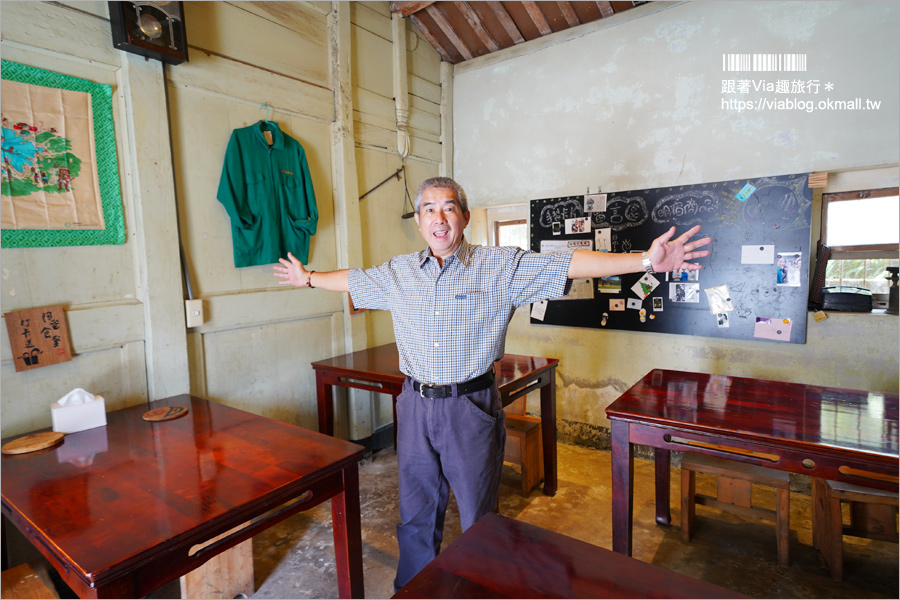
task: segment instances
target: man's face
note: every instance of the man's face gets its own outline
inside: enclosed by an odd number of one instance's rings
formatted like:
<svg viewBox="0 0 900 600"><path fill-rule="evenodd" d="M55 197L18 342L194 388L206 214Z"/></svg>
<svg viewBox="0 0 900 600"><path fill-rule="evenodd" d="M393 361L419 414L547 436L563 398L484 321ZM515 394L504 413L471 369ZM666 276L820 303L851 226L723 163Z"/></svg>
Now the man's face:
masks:
<svg viewBox="0 0 900 600"><path fill-rule="evenodd" d="M463 237L463 232L469 221L470 215L468 211L463 213L456 199L456 193L453 189L441 188L428 188L423 191L420 209L414 216L423 237L435 256L442 260L455 252Z"/></svg>

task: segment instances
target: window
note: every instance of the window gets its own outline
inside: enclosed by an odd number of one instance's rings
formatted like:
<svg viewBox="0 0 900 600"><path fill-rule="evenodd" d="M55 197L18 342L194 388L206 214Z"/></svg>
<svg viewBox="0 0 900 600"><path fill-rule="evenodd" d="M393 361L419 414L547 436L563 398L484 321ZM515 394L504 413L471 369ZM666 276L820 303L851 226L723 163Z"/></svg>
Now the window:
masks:
<svg viewBox="0 0 900 600"><path fill-rule="evenodd" d="M525 250L529 250L528 239L528 232L527 223L525 219L517 220L495 221L495 240L497 246L514 246Z"/></svg>
<svg viewBox="0 0 900 600"><path fill-rule="evenodd" d="M822 243L832 249L832 255L826 270L826 286L847 285L867 288L874 294L888 294L889 281L885 278L886 266L898 266L898 249L900 245L900 199L897 188L889 188L823 194Z"/></svg>

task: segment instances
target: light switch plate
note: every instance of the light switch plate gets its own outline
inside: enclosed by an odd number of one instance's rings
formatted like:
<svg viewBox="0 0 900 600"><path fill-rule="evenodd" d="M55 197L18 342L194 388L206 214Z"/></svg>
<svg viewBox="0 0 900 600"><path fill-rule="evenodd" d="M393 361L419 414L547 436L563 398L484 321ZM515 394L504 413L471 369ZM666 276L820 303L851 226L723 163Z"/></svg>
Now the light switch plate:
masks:
<svg viewBox="0 0 900 600"><path fill-rule="evenodd" d="M198 327L204 323L204 314L202 300L199 299L185 300L187 328Z"/></svg>

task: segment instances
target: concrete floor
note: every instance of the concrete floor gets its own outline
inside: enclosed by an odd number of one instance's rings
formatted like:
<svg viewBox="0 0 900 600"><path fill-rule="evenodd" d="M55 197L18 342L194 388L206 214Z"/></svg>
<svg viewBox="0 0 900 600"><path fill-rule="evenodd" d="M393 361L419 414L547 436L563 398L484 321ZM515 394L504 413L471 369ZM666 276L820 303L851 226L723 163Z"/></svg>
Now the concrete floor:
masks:
<svg viewBox="0 0 900 600"><path fill-rule="evenodd" d="M833 583L811 544L810 496L792 492L790 568L779 567L777 561L774 525L705 507L698 507L694 536L689 544L681 542L680 526L665 530L654 525L653 462L635 460L634 558L707 581L755 598L898 598L898 544L846 537L844 544L844 583ZM537 488L527 499L520 496L520 475L516 468L505 465L501 490L500 513L606 548L611 548L610 453L559 443L559 491L554 497L546 497ZM329 502L306 513L302 513L254 538L256 598L336 598L337 594ZM389 598L397 560L395 528L398 519L396 454L390 449L377 452L361 464L360 478L366 598ZM443 547L460 535L458 514L451 498ZM678 470L673 468L672 523L680 523ZM715 479L699 475L697 491L714 494ZM775 495L755 489L754 500L774 509Z"/></svg>

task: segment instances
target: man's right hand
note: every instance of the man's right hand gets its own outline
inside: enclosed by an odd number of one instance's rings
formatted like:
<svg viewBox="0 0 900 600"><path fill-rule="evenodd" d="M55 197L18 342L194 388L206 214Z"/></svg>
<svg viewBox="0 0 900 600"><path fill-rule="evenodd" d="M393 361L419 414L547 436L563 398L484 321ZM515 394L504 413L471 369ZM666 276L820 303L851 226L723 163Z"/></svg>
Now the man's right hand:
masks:
<svg viewBox="0 0 900 600"><path fill-rule="evenodd" d="M309 282L309 272L305 269L304 265L293 256L292 253L288 252L288 259L280 258L279 262L282 266L276 265L273 267L274 271L274 276L282 279L278 283L281 285L293 285L296 287L307 287Z"/></svg>

